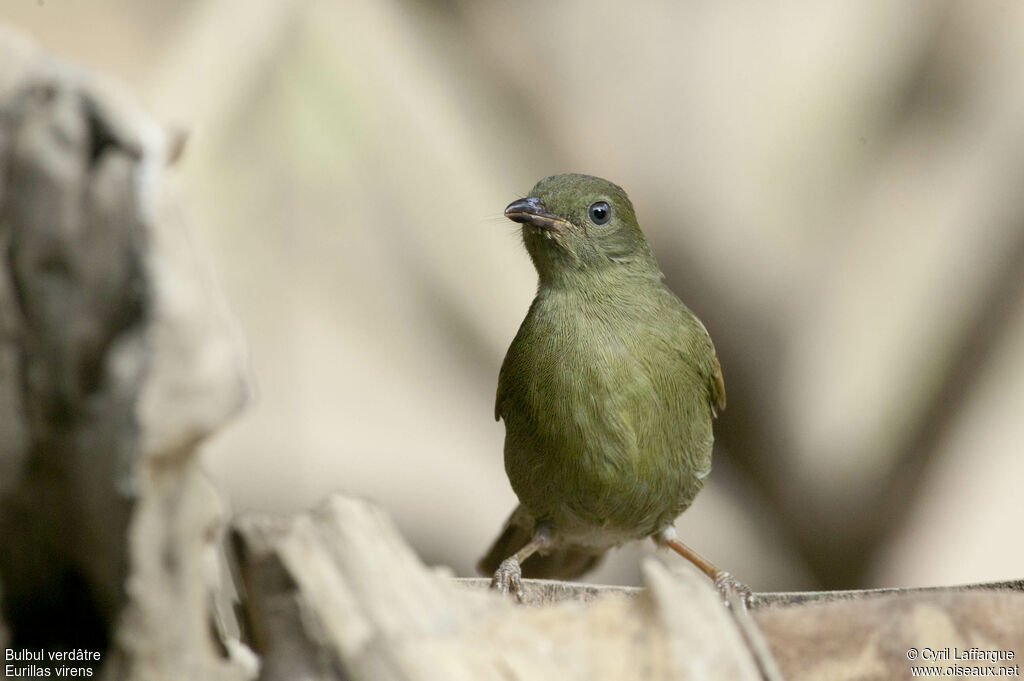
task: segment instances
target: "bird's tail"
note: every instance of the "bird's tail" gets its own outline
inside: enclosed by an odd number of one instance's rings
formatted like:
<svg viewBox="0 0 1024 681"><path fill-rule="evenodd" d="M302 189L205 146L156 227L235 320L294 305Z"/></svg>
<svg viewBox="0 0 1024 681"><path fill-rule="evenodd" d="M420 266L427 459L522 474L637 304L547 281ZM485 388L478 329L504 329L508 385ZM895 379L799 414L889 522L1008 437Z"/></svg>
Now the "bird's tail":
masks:
<svg viewBox="0 0 1024 681"><path fill-rule="evenodd" d="M568 544L563 544L544 552L535 554L524 561L522 565L522 577L527 578L570 579L577 578L594 567L600 560L604 552L590 547ZM503 560L510 557L529 542L532 538L533 524L528 514L522 506L518 506L506 522L504 529L485 555L477 564L477 572L488 577L495 572Z"/></svg>

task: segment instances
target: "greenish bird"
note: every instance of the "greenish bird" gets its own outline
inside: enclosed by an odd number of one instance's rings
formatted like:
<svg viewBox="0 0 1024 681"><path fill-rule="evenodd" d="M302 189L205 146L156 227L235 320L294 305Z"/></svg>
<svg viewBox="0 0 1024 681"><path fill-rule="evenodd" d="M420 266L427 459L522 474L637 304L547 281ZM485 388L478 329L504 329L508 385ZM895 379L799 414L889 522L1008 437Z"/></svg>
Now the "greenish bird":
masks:
<svg viewBox="0 0 1024 681"><path fill-rule="evenodd" d="M713 419L727 404L720 364L705 325L663 284L663 275L640 228L632 204L622 188L601 178L565 173L540 180L525 199L514 201L505 210L506 217L522 225L522 238L539 276L538 292L505 357L499 376L494 417L505 421L504 467L520 503L477 569L493 576L492 587L522 596L521 577L574 579L595 565L607 549L648 536L688 558L706 573L724 594L736 593L745 605L751 591L684 545L676 536L672 523L693 501L711 471Z"/></svg>

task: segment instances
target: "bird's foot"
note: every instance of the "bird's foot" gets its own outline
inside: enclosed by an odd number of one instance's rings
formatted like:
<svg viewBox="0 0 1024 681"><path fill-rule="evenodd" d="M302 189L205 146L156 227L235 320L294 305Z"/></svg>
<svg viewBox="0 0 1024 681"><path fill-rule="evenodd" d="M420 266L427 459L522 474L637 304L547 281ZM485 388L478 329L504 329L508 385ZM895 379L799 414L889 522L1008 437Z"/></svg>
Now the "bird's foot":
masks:
<svg viewBox="0 0 1024 681"><path fill-rule="evenodd" d="M754 598L752 590L745 584L735 579L727 571L719 571L714 579L714 584L722 596L727 606L732 604L734 595L738 600L739 604L745 609L752 605Z"/></svg>
<svg viewBox="0 0 1024 681"><path fill-rule="evenodd" d="M513 592L520 603L524 600L524 594L522 586L522 573L520 563L515 557L510 557L503 561L493 575L491 582L491 589L498 590L503 596Z"/></svg>

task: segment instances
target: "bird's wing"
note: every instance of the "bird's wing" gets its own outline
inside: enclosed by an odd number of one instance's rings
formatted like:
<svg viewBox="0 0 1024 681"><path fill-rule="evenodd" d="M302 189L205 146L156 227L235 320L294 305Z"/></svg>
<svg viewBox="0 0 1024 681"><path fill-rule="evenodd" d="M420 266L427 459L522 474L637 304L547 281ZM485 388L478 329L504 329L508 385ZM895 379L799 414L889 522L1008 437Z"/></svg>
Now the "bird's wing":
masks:
<svg viewBox="0 0 1024 681"><path fill-rule="evenodd" d="M499 420L505 416L505 412L508 399L508 391L511 384L515 382L509 375L515 373L511 366L516 363L521 346L520 338L522 331L513 340L501 365L496 392L495 405L495 421Z"/></svg>
<svg viewBox="0 0 1024 681"><path fill-rule="evenodd" d="M535 310L538 303L536 297L504 357L499 374L495 403L495 421L499 420L504 417L509 388L514 388L517 378L522 378L522 370L524 359L523 354L528 351L524 338L529 336L533 327Z"/></svg>
<svg viewBox="0 0 1024 681"><path fill-rule="evenodd" d="M499 378L496 393L494 412L495 420L497 421L501 419L503 415L504 391L504 386L505 368L507 360L503 362L499 375Z"/></svg>
<svg viewBox="0 0 1024 681"><path fill-rule="evenodd" d="M712 365L707 382L712 409L715 416L725 410L727 401L724 380L719 360L712 345L711 351L712 355Z"/></svg>
<svg viewBox="0 0 1024 681"><path fill-rule="evenodd" d="M715 417L726 409L726 393L722 369L709 333L703 323L684 305L675 298L678 304L672 307L683 316L679 328L683 331L682 346L689 348L689 352L683 353L690 356L704 382L708 393L709 405Z"/></svg>

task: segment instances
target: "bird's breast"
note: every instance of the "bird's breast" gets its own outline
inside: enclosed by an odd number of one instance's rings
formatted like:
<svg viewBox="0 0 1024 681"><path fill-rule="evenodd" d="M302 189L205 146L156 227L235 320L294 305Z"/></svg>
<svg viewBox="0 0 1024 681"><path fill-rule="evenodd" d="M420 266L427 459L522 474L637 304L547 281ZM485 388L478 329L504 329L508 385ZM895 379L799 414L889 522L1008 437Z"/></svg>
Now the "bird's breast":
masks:
<svg viewBox="0 0 1024 681"><path fill-rule="evenodd" d="M695 383L674 358L679 354L634 310L618 310L604 306L594 307L571 300L538 299L509 351L503 371L506 470L519 499L537 517L552 516L568 533L571 526L581 533L602 527L602 542L619 532L638 536L655 531L666 516L674 517L690 502L702 483L705 449L710 454L710 425L694 407Z"/></svg>

